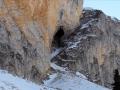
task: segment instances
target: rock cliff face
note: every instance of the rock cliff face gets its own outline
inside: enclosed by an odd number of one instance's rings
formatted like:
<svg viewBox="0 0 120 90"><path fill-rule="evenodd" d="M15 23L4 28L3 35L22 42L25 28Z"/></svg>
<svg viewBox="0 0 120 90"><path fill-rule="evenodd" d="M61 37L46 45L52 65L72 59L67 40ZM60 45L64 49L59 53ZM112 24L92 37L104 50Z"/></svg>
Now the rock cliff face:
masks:
<svg viewBox="0 0 120 90"><path fill-rule="evenodd" d="M51 43L54 35L57 31L58 26L63 26L65 31L63 32L67 32L72 29L79 25L79 19L81 14L82 8L82 0L0 0L0 68L5 69L9 71L14 74L16 74L25 78L31 79L37 82L44 77L49 70L50 65L49 64Z"/></svg>
<svg viewBox="0 0 120 90"><path fill-rule="evenodd" d="M58 59L61 64L62 66L65 65L74 70L80 71L88 76L90 80L99 84L106 86L110 88L112 83L113 83L113 72L116 68L117 69L120 71L120 21L116 19L112 19L111 17L105 15L102 11L96 10L84 10L83 13L83 17L81 20L81 25L76 29L74 33L70 35L70 37L66 40L64 42L66 45L66 47L64 47L63 51L58 54L53 60L54 62L54 59ZM58 64L60 65L60 63L59 62Z"/></svg>

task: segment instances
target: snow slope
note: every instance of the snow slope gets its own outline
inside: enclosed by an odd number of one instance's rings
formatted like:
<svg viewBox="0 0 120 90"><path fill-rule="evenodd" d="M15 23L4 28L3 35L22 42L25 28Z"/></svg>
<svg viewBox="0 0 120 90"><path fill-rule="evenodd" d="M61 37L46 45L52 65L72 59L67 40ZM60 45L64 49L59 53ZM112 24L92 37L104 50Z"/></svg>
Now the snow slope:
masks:
<svg viewBox="0 0 120 90"><path fill-rule="evenodd" d="M73 74L67 73L58 73L56 74L55 74L49 77L51 78L51 79L47 81L45 81L45 85L52 88L57 88L59 90L109 90L109 89L102 87L91 82L90 82L80 75L81 76L77 76Z"/></svg>
<svg viewBox="0 0 120 90"><path fill-rule="evenodd" d="M0 71L0 90L109 90L105 88L97 85L88 81L87 80L84 75L81 74L77 72L76 74L73 74L69 72L62 72L64 71L50 75L50 79L45 81L44 80L44 85L39 85L35 84L30 81L25 80L18 77L12 75L5 71L1 70Z"/></svg>
<svg viewBox="0 0 120 90"><path fill-rule="evenodd" d="M57 90L55 89L49 88L43 85L37 85L31 82L20 78L12 75L5 71L1 70L0 71L0 90Z"/></svg>

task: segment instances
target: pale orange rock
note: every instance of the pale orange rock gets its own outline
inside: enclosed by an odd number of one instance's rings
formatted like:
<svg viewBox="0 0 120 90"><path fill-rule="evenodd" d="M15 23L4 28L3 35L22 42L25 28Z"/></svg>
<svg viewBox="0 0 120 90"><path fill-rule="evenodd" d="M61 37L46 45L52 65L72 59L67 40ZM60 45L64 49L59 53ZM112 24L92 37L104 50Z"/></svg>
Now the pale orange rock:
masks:
<svg viewBox="0 0 120 90"><path fill-rule="evenodd" d="M4 56L0 57L0 64L1 68L6 69L11 72L29 79L31 79L37 82L38 81L49 71L50 66L49 61L50 63L50 51L52 40L54 35L57 31L57 27L59 26L63 26L64 27L66 31L65 32L74 28L79 24L79 20L81 16L83 0L0 0L0 27L1 25L0 32L0 54Z"/></svg>

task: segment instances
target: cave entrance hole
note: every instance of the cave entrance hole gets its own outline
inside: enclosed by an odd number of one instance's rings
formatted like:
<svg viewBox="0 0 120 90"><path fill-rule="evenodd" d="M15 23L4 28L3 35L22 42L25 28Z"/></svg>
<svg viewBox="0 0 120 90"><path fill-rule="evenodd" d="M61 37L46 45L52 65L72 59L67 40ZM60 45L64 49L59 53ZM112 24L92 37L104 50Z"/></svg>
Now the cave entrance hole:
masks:
<svg viewBox="0 0 120 90"><path fill-rule="evenodd" d="M64 30L63 26L59 26L57 29L57 31L54 36L53 38L52 45L52 50L56 48L59 48L64 47L63 38L63 37L65 33L64 34Z"/></svg>

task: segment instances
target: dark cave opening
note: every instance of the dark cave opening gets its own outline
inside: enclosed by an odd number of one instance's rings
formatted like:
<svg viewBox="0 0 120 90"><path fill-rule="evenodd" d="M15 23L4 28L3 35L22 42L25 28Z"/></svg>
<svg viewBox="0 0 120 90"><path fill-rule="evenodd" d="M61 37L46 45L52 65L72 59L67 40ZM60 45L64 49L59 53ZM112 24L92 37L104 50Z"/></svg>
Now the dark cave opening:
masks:
<svg viewBox="0 0 120 90"><path fill-rule="evenodd" d="M63 26L59 26L56 33L55 34L53 38L52 44L52 48L60 48L64 46L64 44L62 40L63 40L64 33L64 29Z"/></svg>
<svg viewBox="0 0 120 90"><path fill-rule="evenodd" d="M113 90L120 90L120 77L118 69L115 69L114 74L114 83L112 84L113 86Z"/></svg>

